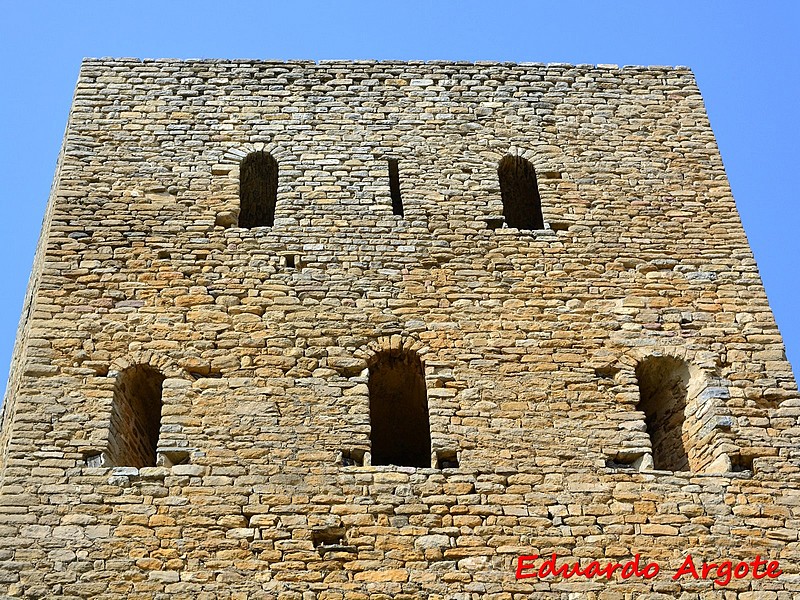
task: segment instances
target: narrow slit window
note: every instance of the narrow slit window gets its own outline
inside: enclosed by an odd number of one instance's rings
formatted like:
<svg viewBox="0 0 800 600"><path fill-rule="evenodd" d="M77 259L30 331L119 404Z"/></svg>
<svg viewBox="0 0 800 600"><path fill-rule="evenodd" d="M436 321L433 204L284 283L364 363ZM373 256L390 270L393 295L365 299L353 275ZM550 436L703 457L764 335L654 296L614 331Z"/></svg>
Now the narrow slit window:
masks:
<svg viewBox="0 0 800 600"><path fill-rule="evenodd" d="M271 154L261 151L250 153L240 164L240 203L239 226L245 228L261 227L274 225L278 180L278 164Z"/></svg>
<svg viewBox="0 0 800 600"><path fill-rule="evenodd" d="M368 384L370 412L372 465L389 465L423 467L431 467L431 443L427 394L422 362L414 352L394 353L387 351L379 355L376 362L370 367Z"/></svg>
<svg viewBox="0 0 800 600"><path fill-rule="evenodd" d="M110 423L109 441L107 456L111 465L141 468L155 466L162 410L162 385L165 378L159 371L147 365L135 365L119 373L115 386Z"/></svg>
<svg viewBox="0 0 800 600"><path fill-rule="evenodd" d="M506 155L500 162L498 172L505 221L508 226L520 229L532 230L545 228L535 169L529 161L519 156Z"/></svg>
<svg viewBox="0 0 800 600"><path fill-rule="evenodd" d="M400 189L399 170L398 159L389 159L388 162L389 174L390 192L392 203L392 210L394 215L400 216L404 216L404 211Z"/></svg>
<svg viewBox="0 0 800 600"><path fill-rule="evenodd" d="M678 359L666 356L645 358L637 367L636 374L639 383L640 401L637 407L644 413L647 432L651 440L653 464L657 470L689 471L691 466L690 455L693 449L691 435L692 423L687 420L687 391L689 383L689 369L686 363Z"/></svg>

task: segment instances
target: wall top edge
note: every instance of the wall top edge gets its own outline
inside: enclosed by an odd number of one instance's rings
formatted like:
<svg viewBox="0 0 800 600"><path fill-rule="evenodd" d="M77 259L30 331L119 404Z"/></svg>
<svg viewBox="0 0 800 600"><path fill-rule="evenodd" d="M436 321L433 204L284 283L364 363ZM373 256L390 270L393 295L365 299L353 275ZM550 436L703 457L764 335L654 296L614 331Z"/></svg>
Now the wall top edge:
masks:
<svg viewBox="0 0 800 600"><path fill-rule="evenodd" d="M438 66L525 68L537 68L624 71L668 71L691 72L691 68L683 65L651 65L577 64L558 62L545 63L541 62L485 61L416 60L361 60L339 59L321 60L291 59L287 60L275 59L239 58L235 59L219 58L191 58L187 59L167 58L105 57L85 57L81 63L85 66L104 66L142 64L173 65L178 66L196 64L221 65L249 65L345 67L380 66L411 66L415 67Z"/></svg>

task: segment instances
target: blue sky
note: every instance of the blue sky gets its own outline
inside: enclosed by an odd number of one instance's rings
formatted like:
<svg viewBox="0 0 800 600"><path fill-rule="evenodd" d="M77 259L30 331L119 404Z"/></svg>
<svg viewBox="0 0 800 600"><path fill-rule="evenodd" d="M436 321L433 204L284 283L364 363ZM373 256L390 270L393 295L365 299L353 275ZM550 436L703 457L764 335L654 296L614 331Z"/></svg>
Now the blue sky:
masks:
<svg viewBox="0 0 800 600"><path fill-rule="evenodd" d="M697 76L745 228L796 373L800 364L800 311L795 309L800 291L800 210L794 178L800 163L798 115L800 3L793 1L686 1L657 2L616 1L446 2L275 2L142 1L121 3L77 0L73 2L4 2L0 34L3 83L0 87L0 167L2 171L0 237L6 277L0 289L0 379L5 382L23 299L81 57L325 59L480 60L691 66Z"/></svg>

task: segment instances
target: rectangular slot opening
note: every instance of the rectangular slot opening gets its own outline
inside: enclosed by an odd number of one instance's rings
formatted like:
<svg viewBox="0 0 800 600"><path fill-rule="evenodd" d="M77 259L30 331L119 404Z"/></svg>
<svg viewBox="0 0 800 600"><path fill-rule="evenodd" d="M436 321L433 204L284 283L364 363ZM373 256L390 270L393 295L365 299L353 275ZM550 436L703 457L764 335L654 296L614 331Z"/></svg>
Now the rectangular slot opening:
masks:
<svg viewBox="0 0 800 600"><path fill-rule="evenodd" d="M344 466L364 466L364 461L365 451L361 449L346 449L342 451L342 455L341 464Z"/></svg>
<svg viewBox="0 0 800 600"><path fill-rule="evenodd" d="M639 470L642 464L644 453L640 451L630 452L626 452L618 452L614 457L607 458L605 467L615 469Z"/></svg>
<svg viewBox="0 0 800 600"><path fill-rule="evenodd" d="M731 459L731 468L732 472L749 472L755 474L754 461L755 456L749 455L738 454L730 457Z"/></svg>
<svg viewBox="0 0 800 600"><path fill-rule="evenodd" d="M437 469L450 469L460 467L456 450L440 450L436 452L437 462Z"/></svg>
<svg viewBox="0 0 800 600"><path fill-rule="evenodd" d="M190 451L186 449L179 449L172 448L168 449L160 449L157 454L157 466L171 467L189 463L190 459Z"/></svg>
<svg viewBox="0 0 800 600"><path fill-rule="evenodd" d="M502 229L504 222L504 217L490 217L485 220L488 229L493 230Z"/></svg>
<svg viewBox="0 0 800 600"><path fill-rule="evenodd" d="M404 212L400 190L399 171L398 159L389 159L388 162L390 192L392 203L392 210L394 215L404 217Z"/></svg>
<svg viewBox="0 0 800 600"><path fill-rule="evenodd" d="M85 455L84 459L87 467L104 467L106 462L102 452L93 452Z"/></svg>

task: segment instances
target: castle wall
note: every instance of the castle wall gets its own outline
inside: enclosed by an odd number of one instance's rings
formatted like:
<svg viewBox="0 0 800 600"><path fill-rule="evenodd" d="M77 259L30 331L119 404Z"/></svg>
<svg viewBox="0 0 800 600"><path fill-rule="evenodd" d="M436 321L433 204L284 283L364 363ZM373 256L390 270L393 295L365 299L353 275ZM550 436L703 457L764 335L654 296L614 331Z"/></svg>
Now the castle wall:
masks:
<svg viewBox="0 0 800 600"><path fill-rule="evenodd" d="M86 60L82 66L50 216L41 272L21 363L7 401L13 414L0 505L0 591L12 596L245 598L484 598L610 598L638 592L695 598L790 598L798 589L798 391L734 203L694 77L686 68L442 63ZM370 466L369 367L385 352L418 356L425 371L432 455L430 468ZM779 578L736 580L723 588L691 580L515 580L517 556L556 552L566 560L626 560L638 553L674 572L689 552L710 560L768 556L785 570ZM671 356L687 365L693 472L655 471L647 462L650 445L635 368L650 356ZM145 363L164 375L158 466L137 469L108 465L114 395L120 371ZM529 232L505 226L497 166L505 155L523 155L535 168L546 228ZM239 164L252 151L267 151L279 164L274 226L239 229ZM404 216L393 215L388 160L397 159ZM443 459L457 458L458 468L439 468Z"/></svg>

